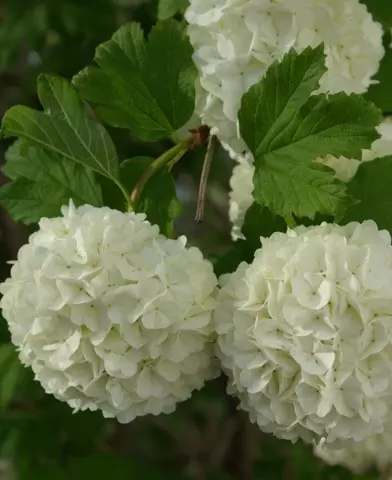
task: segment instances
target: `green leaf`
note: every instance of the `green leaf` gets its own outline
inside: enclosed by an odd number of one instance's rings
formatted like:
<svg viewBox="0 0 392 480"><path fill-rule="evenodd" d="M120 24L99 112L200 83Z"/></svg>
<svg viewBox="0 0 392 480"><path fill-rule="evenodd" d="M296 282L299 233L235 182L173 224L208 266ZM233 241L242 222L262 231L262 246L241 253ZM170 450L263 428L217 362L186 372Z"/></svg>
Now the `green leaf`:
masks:
<svg viewBox="0 0 392 480"><path fill-rule="evenodd" d="M379 70L374 79L377 83L370 85L369 89L365 95L365 98L371 101L385 113L392 113L392 94L390 86L390 80L392 77L392 48L390 48L392 37L391 33L388 31L384 37L384 41L385 55L381 62ZM390 10L392 15L392 4Z"/></svg>
<svg viewBox="0 0 392 480"><path fill-rule="evenodd" d="M246 241L242 240L237 240L233 248L228 252L212 260L215 274L218 278L219 277L224 274L233 272L236 270L240 263L244 261L250 263L253 261L254 250L251 249Z"/></svg>
<svg viewBox="0 0 392 480"><path fill-rule="evenodd" d="M80 165L66 158L58 156L35 147L30 147L23 141L16 141L6 153L6 163L3 170L6 176L12 179L23 178L38 183L51 184L54 190L58 191L58 197L62 196L66 204L71 197L76 205L88 204L99 207L103 205L101 189L95 178L94 174L91 170Z"/></svg>
<svg viewBox="0 0 392 480"><path fill-rule="evenodd" d="M37 111L24 106L16 106L7 111L3 119L2 128L5 137L17 136L25 139L34 146L41 147L54 153L81 164L118 182L118 162L117 155L114 145L105 129L93 118L88 113L84 105L74 90L67 81L59 77L45 75L41 75L38 80L38 94L45 111Z"/></svg>
<svg viewBox="0 0 392 480"><path fill-rule="evenodd" d="M360 200L348 209L344 218L344 223L355 221L361 222L370 219L375 221L380 229L387 229L392 235L392 199L391 195L392 175L392 156L388 156L364 163L360 166L357 173L349 185L349 194Z"/></svg>
<svg viewBox="0 0 392 480"><path fill-rule="evenodd" d="M245 261L249 263L253 261L255 251L261 247L260 237L267 237L271 235L276 231L285 232L287 228L286 224L282 218L271 213L268 208L260 206L255 201L247 211L242 231L247 240L240 240L236 241L234 247L227 253L217 258L213 261L215 274L218 276L235 271L241 262Z"/></svg>
<svg viewBox="0 0 392 480"><path fill-rule="evenodd" d="M168 170L164 168L153 175L148 181L144 187L140 198L136 207L136 212L146 212L147 218L150 222L159 226L162 233L170 237L174 235L174 231L173 220L177 218L181 211L181 205L177 197L174 180ZM132 191L138 180L155 159L148 157L136 157L125 161L121 165L121 179L128 191Z"/></svg>
<svg viewBox="0 0 392 480"><path fill-rule="evenodd" d="M189 0L159 0L158 7L158 19L163 20L173 17L178 13L183 14L189 4Z"/></svg>
<svg viewBox="0 0 392 480"><path fill-rule="evenodd" d="M3 170L6 175L13 181L0 188L0 204L4 206L14 220L23 222L28 224L37 222L43 217L54 217L60 215L62 206L68 204L71 198L76 205L88 204L95 206L103 206L101 189L94 176L92 171L68 159L35 147L30 147L23 141L17 141L7 152L6 156L7 162Z"/></svg>
<svg viewBox="0 0 392 480"><path fill-rule="evenodd" d="M273 64L262 81L251 88L243 97L239 117L241 134L255 158L254 197L259 204L266 206L274 213L285 217L293 214L299 217L314 218L317 212L328 215L338 214L350 203L345 184L335 178L333 170L314 161L328 154L360 159L363 148L369 148L373 141L379 137L375 127L381 122L380 114L377 108L357 95L338 94L329 96L323 95L311 96L324 72L324 57L321 47L314 50L308 48L301 54L291 51L283 58L282 62Z"/></svg>
<svg viewBox="0 0 392 480"><path fill-rule="evenodd" d="M148 87L159 107L165 116L170 126L169 134L173 132L184 125L192 115L195 107L195 91L196 69L192 60L193 51L185 31L185 25L173 20L166 20L158 23L151 31L148 38L147 56L143 76Z"/></svg>
<svg viewBox="0 0 392 480"><path fill-rule="evenodd" d="M379 22L385 27L392 27L392 10L391 5L388 1L382 0L361 0L367 7L369 11L373 16L374 19Z"/></svg>
<svg viewBox="0 0 392 480"><path fill-rule="evenodd" d="M0 189L0 203L8 212L11 218L16 221L20 221L26 224L30 224L38 222L43 216L49 217L55 217L59 215L59 204L58 199L47 194L52 192L43 190L42 185L36 184L25 179L20 179L5 185Z"/></svg>
<svg viewBox="0 0 392 480"><path fill-rule="evenodd" d="M28 147L24 140L17 140L8 148L5 154L5 159L6 163L2 168L3 173L10 179L15 180L20 176L24 177L23 172L25 168L29 165L29 162L24 162L24 160ZM21 165L21 169L19 171L19 165Z"/></svg>
<svg viewBox="0 0 392 480"><path fill-rule="evenodd" d="M96 106L96 113L107 123L116 127L129 128L135 116L134 111L139 112L142 117L144 113L148 118L153 116L156 106L139 75L146 57L146 44L141 27L135 22L122 27L115 33L110 41L99 46L96 51L95 62L103 68L88 67L74 77L73 83L85 99ZM137 120L134 126L137 132Z"/></svg>
<svg viewBox="0 0 392 480"><path fill-rule="evenodd" d="M254 179L254 198L262 205L266 205L273 212L284 217L294 214L299 217L308 217L313 219L318 211L323 214L339 214L344 207L349 203L349 198L346 193L346 187L344 183L335 179L334 173L326 167L316 164L304 164L288 158L281 159L279 165L268 163L263 165L264 169L256 168Z"/></svg>
<svg viewBox="0 0 392 480"><path fill-rule="evenodd" d="M10 343L0 345L0 410L3 410L9 406L22 379L24 372L24 368L18 358L18 356L14 346Z"/></svg>
<svg viewBox="0 0 392 480"><path fill-rule="evenodd" d="M4 410L10 405L16 393L19 386L22 382L24 378L26 372L18 357L15 355L12 361L8 364L8 368L3 374L1 379L0 388L0 409Z"/></svg>
<svg viewBox="0 0 392 480"><path fill-rule="evenodd" d="M260 237L269 237L275 232L286 232L287 228L286 224L283 218L272 214L270 210L266 207L263 207L257 203L255 201L248 210L247 210L242 230L247 242L252 249L254 251L261 247Z"/></svg>
<svg viewBox="0 0 392 480"><path fill-rule="evenodd" d="M132 23L124 26L118 30L110 41L97 48L95 61L101 68L89 67L78 74L73 80L74 84L84 98L95 106L95 110L101 119L112 126L132 129L133 135L142 140L154 141L167 137L186 123L192 115L195 104L195 86L196 70L192 60L192 49L182 24L174 20L167 20L158 23L150 32L148 42L144 40L142 30L138 24Z"/></svg>
<svg viewBox="0 0 392 480"><path fill-rule="evenodd" d="M1 344L0 347L0 376L2 376L7 369L7 365L11 362L12 362L14 358L16 353L15 348L11 343L7 343L5 344Z"/></svg>
<svg viewBox="0 0 392 480"><path fill-rule="evenodd" d="M9 343L10 341L10 334L6 320L3 317L0 312L0 345L5 343Z"/></svg>
<svg viewBox="0 0 392 480"><path fill-rule="evenodd" d="M47 31L48 27L47 23L46 6L42 4L36 5L29 5L28 9L24 8L23 11L13 11L8 1L7 4L2 3L2 13L0 35L0 73L6 71L12 61L18 56L22 43L35 44L36 40Z"/></svg>
<svg viewBox="0 0 392 480"><path fill-rule="evenodd" d="M320 79L326 71L323 47L319 45L317 49L306 48L300 56L293 50L283 57L282 63L276 62L270 67L262 81L250 88L247 93L243 96L239 116L241 135L254 155L262 154L277 136L283 130L289 125L294 113L305 104L312 92L316 90Z"/></svg>

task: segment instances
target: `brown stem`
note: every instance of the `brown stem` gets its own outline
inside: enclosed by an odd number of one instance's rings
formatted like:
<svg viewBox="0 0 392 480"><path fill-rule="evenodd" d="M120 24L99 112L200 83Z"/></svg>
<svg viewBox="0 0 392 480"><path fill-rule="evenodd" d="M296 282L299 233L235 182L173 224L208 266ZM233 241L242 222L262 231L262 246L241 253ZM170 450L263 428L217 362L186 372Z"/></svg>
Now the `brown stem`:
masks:
<svg viewBox="0 0 392 480"><path fill-rule="evenodd" d="M220 428L216 434L214 439L214 443L211 442L209 445L213 445L214 448L210 448L208 453L209 458L208 463L210 468L217 468L221 466L227 456L227 453L231 447L232 441L238 430L238 426L237 419L230 416L226 421Z"/></svg>
<svg viewBox="0 0 392 480"><path fill-rule="evenodd" d="M240 411L236 411L235 415L238 417L238 426L237 431L234 437L226 459L226 468L228 473L236 480L252 480L253 476L252 467L252 451L251 438L249 432L250 425L249 424L249 419Z"/></svg>
<svg viewBox="0 0 392 480"><path fill-rule="evenodd" d="M234 397L230 396L225 392L228 407L229 415L236 423L237 427L232 438L231 444L225 456L225 471L235 480L253 480L253 452L251 426L247 415L242 411L238 409L239 402ZM225 384L227 380L224 376L217 381L221 381L221 389L225 388Z"/></svg>
<svg viewBox="0 0 392 480"><path fill-rule="evenodd" d="M209 138L206 155L204 161L203 169L202 171L199 190L197 208L195 219L197 222L201 222L204 216L205 200L209 174L215 150L217 142L217 137L212 134Z"/></svg>

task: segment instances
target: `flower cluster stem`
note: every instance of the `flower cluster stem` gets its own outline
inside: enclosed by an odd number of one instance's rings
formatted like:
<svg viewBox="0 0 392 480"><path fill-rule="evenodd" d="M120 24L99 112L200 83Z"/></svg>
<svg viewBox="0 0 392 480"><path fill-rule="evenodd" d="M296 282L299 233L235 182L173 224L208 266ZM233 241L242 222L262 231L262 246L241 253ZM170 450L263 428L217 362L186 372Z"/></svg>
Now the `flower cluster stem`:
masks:
<svg viewBox="0 0 392 480"><path fill-rule="evenodd" d="M143 174L140 178L133 190L130 196L129 202L132 206L136 206L139 200L143 190L146 184L151 177L159 170L174 159L177 161L187 152L191 145L192 138L181 142L165 152L153 162L150 166Z"/></svg>

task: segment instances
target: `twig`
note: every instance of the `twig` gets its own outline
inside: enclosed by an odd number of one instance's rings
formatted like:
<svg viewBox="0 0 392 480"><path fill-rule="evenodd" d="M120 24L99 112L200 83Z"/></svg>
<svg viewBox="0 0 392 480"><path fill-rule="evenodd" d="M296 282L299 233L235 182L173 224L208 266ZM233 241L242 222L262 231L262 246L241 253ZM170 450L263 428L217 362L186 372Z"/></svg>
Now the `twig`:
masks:
<svg viewBox="0 0 392 480"><path fill-rule="evenodd" d="M383 471L381 476L381 480L391 480L392 476L392 468L390 468Z"/></svg>
<svg viewBox="0 0 392 480"><path fill-rule="evenodd" d="M226 449L223 461L225 472L231 476L235 480L253 480L253 475L252 468L254 455L253 446L253 431L247 415L238 409L238 400L226 393L226 387L227 377L223 375L215 382L219 392L223 393L226 399L229 417L227 434L227 438L230 442Z"/></svg>
<svg viewBox="0 0 392 480"><path fill-rule="evenodd" d="M252 447L249 432L250 427L248 418L241 412L237 412L239 424L236 435L235 435L230 449L228 453L227 462L227 472L236 480L252 480L253 476L252 462Z"/></svg>
<svg viewBox="0 0 392 480"><path fill-rule="evenodd" d="M229 417L221 428L217 433L214 443L214 448L210 449L209 456L209 465L211 469L216 468L220 466L227 456L227 453L231 447L231 444L237 432L239 427L237 418Z"/></svg>
<svg viewBox="0 0 392 480"><path fill-rule="evenodd" d="M182 431L178 433L173 428L169 428L164 422L158 418L154 420L154 425L174 441L179 448L182 454L187 460L186 472L196 480L205 480L205 474L203 468L201 456L201 452L203 448L203 439L200 433L192 422L188 421L181 423Z"/></svg>
<svg viewBox="0 0 392 480"><path fill-rule="evenodd" d="M215 135L211 135L209 138L206 155L204 161L202 173L200 182L196 214L195 219L197 222L201 222L203 218L204 214L206 192L208 181L209 174L211 166L217 143L217 138Z"/></svg>

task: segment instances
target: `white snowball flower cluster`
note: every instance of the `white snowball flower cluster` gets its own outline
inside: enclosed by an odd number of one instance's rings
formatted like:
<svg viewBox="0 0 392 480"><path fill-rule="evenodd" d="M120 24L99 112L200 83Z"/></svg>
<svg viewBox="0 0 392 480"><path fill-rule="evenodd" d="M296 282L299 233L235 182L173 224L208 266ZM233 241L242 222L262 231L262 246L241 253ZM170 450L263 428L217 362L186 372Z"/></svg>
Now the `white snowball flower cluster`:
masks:
<svg viewBox="0 0 392 480"><path fill-rule="evenodd" d="M212 267L197 248L186 248L184 237L173 241L159 234L159 228L150 224L142 214L124 213L106 208L97 208L87 205L76 209L72 204L62 209L63 217L41 220L38 231L31 236L28 244L21 248L8 280L0 288L4 295L0 305L12 335L12 342L19 347L21 362L32 367L36 377L46 391L76 409L100 409L106 417L115 417L122 423L128 422L140 415L172 412L177 402L187 399L193 390L201 388L205 382L216 375L211 338L213 333L212 314L215 304L212 294L217 283Z"/></svg>
<svg viewBox="0 0 392 480"><path fill-rule="evenodd" d="M300 227L262 239L262 248L257 251L252 265L242 263L236 272L222 277L215 318L218 336L217 353L230 380L230 391L240 397L242 408L250 413L251 420L257 422L261 429L286 439L322 440L327 443L352 439L359 441L383 431L385 421L392 409L392 247L389 232L378 230L375 222L367 221L361 224L355 222L342 227L332 224L308 228Z"/></svg>
<svg viewBox="0 0 392 480"><path fill-rule="evenodd" d="M375 435L361 442L349 441L344 448L336 449L326 445L319 445L314 448L314 454L328 464L333 466L338 465L344 466L357 474L361 474L376 466L378 470L383 473L390 470L392 463L391 457L392 441L392 432L388 431L381 434Z"/></svg>
<svg viewBox="0 0 392 480"><path fill-rule="evenodd" d="M236 240L243 237L241 231L246 212L253 202L253 182L254 166L247 162L242 162L234 167L230 182L231 190L229 195L230 199L229 216L233 226L232 231L232 238ZM392 155L392 118L388 117L377 129L381 137L373 143L370 150L363 150L362 157L362 162L375 160L374 159ZM335 157L328 155L328 157L317 159L317 162L323 163L336 171L336 177L341 180L347 182L351 180L355 175L361 162L355 159L351 159L344 157Z"/></svg>
<svg viewBox="0 0 392 480"><path fill-rule="evenodd" d="M273 62L279 59L293 47L298 51L324 42L327 71L321 80L321 90L335 93L339 91L362 93L367 90L384 54L381 25L374 21L364 5L358 0L191 0L185 16L189 24L188 29L190 40L195 50L194 60L200 74L200 85L198 89L198 107L203 123L210 126L233 157L241 156L246 150L245 144L239 137L237 116L242 96L251 86L259 81Z"/></svg>

